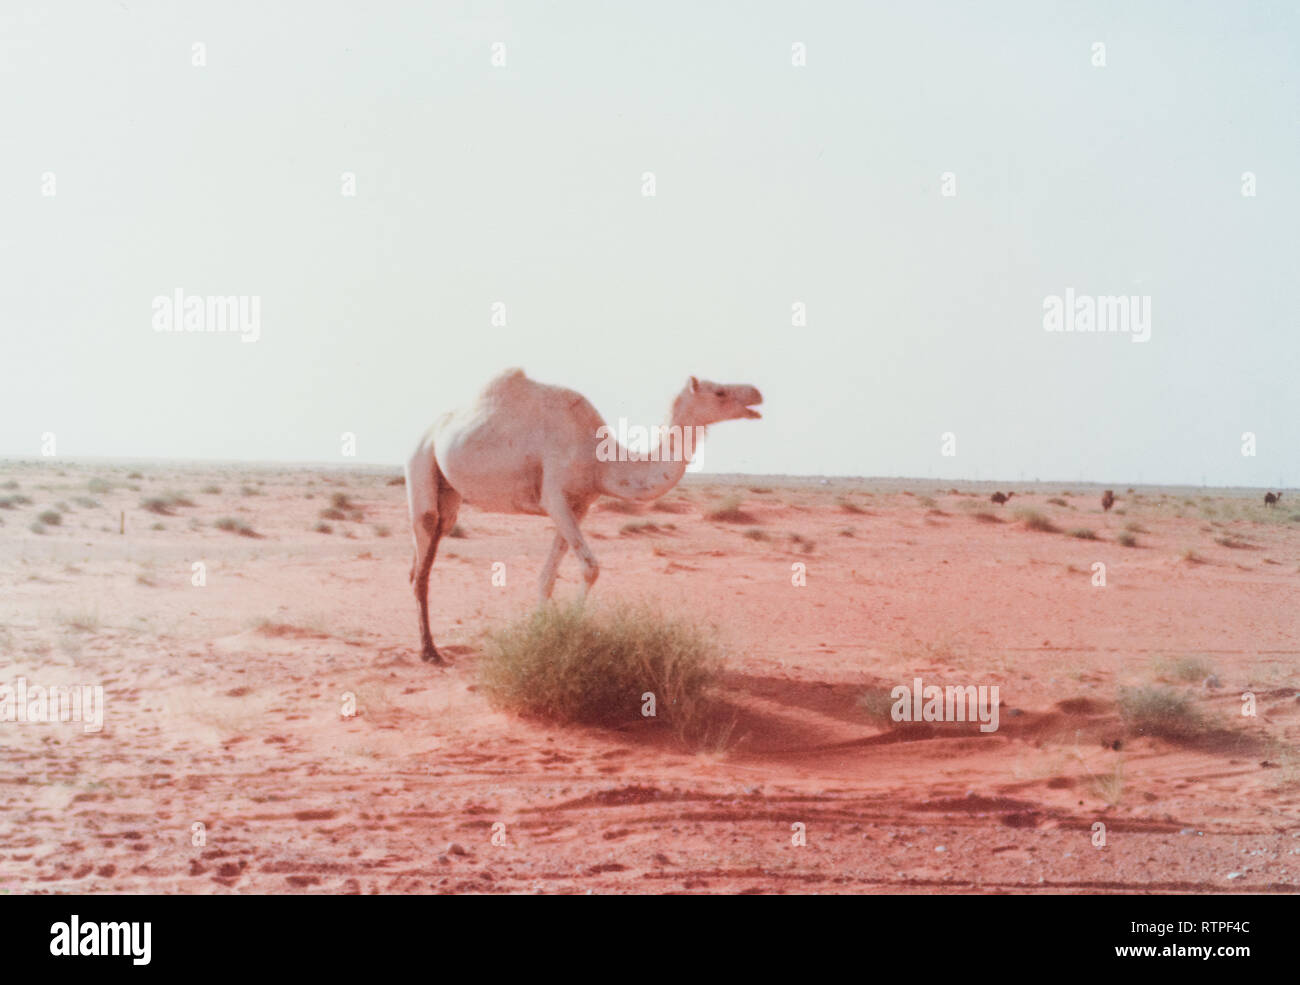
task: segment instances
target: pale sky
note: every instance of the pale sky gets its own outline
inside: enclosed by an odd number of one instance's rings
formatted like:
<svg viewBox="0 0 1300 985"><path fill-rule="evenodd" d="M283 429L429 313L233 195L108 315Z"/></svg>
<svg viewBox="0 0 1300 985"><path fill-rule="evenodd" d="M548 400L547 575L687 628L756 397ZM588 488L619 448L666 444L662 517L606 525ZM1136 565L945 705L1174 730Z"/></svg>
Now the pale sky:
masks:
<svg viewBox="0 0 1300 985"><path fill-rule="evenodd" d="M689 375L759 386L765 419L716 426L704 449L706 471L1274 486L1300 484L1300 53L1300 4L1284 3L570 3L74 2L56 5L5 1L0 30L0 456L36 458L49 431L60 455L400 463L429 422L508 366L585 393L610 422L657 423ZM154 332L152 300L175 292L260 297L260 337ZM1046 333L1044 298L1075 294L1149 296L1152 335ZM341 457L340 433L356 434L356 458ZM342 195L342 173L356 174L356 197ZM1242 456L1242 433L1256 434L1256 456ZM794 303L806 304L807 326L791 325ZM955 456L941 455L944 432L955 435ZM1255 175L1255 196L1242 195L1244 171Z"/></svg>

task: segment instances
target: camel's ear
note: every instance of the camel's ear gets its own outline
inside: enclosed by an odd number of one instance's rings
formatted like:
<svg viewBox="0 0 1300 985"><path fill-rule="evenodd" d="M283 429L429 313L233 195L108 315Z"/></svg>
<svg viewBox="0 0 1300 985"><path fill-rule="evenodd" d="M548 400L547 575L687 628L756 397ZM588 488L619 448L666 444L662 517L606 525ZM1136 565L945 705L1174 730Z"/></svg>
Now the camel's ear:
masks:
<svg viewBox="0 0 1300 985"><path fill-rule="evenodd" d="M699 387L699 382L697 378L693 376L691 376L688 381L688 386L692 394L698 393Z"/></svg>

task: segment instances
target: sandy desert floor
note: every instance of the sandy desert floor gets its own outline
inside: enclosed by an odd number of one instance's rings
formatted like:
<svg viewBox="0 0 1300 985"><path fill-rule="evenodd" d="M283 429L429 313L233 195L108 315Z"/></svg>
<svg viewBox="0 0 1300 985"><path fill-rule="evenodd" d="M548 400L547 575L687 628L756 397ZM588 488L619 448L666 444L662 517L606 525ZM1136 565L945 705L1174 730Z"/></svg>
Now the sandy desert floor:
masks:
<svg viewBox="0 0 1300 985"><path fill-rule="evenodd" d="M404 492L391 471L161 465L7 463L0 473L0 683L103 685L107 712L98 733L76 724L0 723L0 892L1300 892L1300 502L1266 510L1261 493L1139 488L1103 514L1097 486L1014 483L1011 504L990 505L991 483L691 477L660 506L637 515L597 507L583 525L603 566L597 597L651 599L665 611L715 627L730 654L724 692L737 721L726 748L691 752L653 724L620 731L552 726L491 708L475 683L484 633L529 610L552 531L548 520L461 511L462 538L445 540L431 580L435 635L455 663L445 671L418 660ZM862 697L922 677L926 683L1000 685L1000 730L988 735L953 726L893 726L869 714ZM1200 730L1176 741L1143 733L1119 714L1120 689L1145 684L1189 695ZM741 496L741 523L705 518L728 494ZM573 597L580 579L571 556L562 568L557 597ZM1016 512L1029 508L1061 529L1031 530ZM492 586L492 564L505 563L506 586ZM1242 716L1243 692L1254 694L1257 715ZM792 585L793 564L806 565L806 586ZM342 715L344 694L355 694L357 715ZM1094 586L1094 563L1106 565L1106 586Z"/></svg>

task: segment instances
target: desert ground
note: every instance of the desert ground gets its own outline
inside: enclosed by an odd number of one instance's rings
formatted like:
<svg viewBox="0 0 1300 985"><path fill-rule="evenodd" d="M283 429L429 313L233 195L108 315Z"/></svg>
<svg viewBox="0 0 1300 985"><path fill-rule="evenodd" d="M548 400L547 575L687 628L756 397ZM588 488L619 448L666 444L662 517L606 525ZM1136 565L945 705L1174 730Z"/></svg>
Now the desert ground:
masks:
<svg viewBox="0 0 1300 985"><path fill-rule="evenodd" d="M598 503L583 525L603 568L593 598L647 599L667 613L711 627L728 654L721 694L735 715L727 735L708 748L687 748L653 721L616 729L553 725L493 707L475 675L486 633L530 611L553 529L547 519L461 510L459 536L444 541L430 583L435 637L453 663L444 669L420 661L405 498L396 470L35 461L0 464L0 683L103 685L106 718L96 733L77 723L0 722L0 893L862 892L909 893L1300 892L1300 496L1266 509L1262 491L1115 486L1116 508L1102 512L1099 485L691 476L660 503L632 512ZM959 725L895 724L879 715L879 695L918 677L935 684L999 685L1000 729L986 734ZM1175 735L1127 712L1120 696L1143 686L1177 697L1184 716ZM572 555L562 567L556 598L576 596L581 581ZM1016 492L1005 507L988 502L994 489Z"/></svg>

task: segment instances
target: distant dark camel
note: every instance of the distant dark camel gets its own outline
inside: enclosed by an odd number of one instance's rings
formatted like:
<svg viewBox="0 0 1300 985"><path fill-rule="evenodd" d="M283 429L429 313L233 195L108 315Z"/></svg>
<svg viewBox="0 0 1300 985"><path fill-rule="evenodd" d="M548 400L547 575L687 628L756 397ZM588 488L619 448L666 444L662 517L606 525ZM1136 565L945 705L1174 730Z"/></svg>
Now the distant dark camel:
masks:
<svg viewBox="0 0 1300 985"><path fill-rule="evenodd" d="M1101 505L1103 506L1103 510L1109 512L1115 501L1115 497L1112 490L1106 490L1101 499Z"/></svg>
<svg viewBox="0 0 1300 985"><path fill-rule="evenodd" d="M993 503L1001 505L1006 503L1015 493L1010 493L1004 494L999 491L990 496Z"/></svg>
<svg viewBox="0 0 1300 985"><path fill-rule="evenodd" d="M1265 496L1264 501L1266 506L1275 506L1280 501L1282 494L1269 492Z"/></svg>

